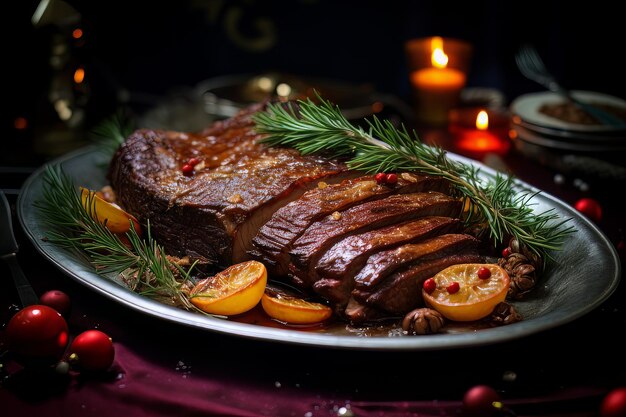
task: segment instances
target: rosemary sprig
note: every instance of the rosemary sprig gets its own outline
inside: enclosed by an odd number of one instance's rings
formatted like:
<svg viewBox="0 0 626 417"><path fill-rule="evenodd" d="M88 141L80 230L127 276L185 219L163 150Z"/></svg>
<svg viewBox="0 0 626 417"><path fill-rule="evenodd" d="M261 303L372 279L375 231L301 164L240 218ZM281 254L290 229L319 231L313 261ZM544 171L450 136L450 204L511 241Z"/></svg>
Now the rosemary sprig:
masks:
<svg viewBox="0 0 626 417"><path fill-rule="evenodd" d="M417 171L425 174L443 176L451 182L459 196L465 197L469 204L467 222L486 224L489 235L495 245L500 244L507 237L511 236L543 259L551 259L550 251L560 249L566 237L576 229L564 226L569 219L561 220L553 208L537 215L532 209L531 200L537 193L523 188L512 176L504 176L498 173L493 179L482 176L478 167L447 158L445 150L422 143L415 132L411 136L404 126L397 128L388 120L381 120L375 116L370 120L366 120L368 130L351 123L344 117L338 107L317 95L319 105L309 98L297 101L297 109L290 104L268 104L266 111L257 113L253 116L257 132L268 135L262 141L272 146L290 146L305 154L324 152L331 157L346 158L349 168L369 173L387 172Z"/></svg>
<svg viewBox="0 0 626 417"><path fill-rule="evenodd" d="M135 122L121 109L102 121L91 130L91 135L96 145L104 152L108 155L112 156L118 148L135 129Z"/></svg>
<svg viewBox="0 0 626 417"><path fill-rule="evenodd" d="M104 275L113 274L124 277L125 281L132 290L155 298L167 299L169 303L200 312L189 300L186 294L185 286L191 284L190 273L195 264L186 271L178 265L169 261L163 249L152 237L148 222L145 238L140 237L132 225L130 231L125 234L130 243L130 248L116 235L95 219L96 202L90 201L94 198L89 195L87 202L83 205L80 194L69 176L65 174L60 166L48 165L44 175L43 198L34 203L44 219L52 228L46 235L47 240L61 247L74 250L92 264L98 273Z"/></svg>

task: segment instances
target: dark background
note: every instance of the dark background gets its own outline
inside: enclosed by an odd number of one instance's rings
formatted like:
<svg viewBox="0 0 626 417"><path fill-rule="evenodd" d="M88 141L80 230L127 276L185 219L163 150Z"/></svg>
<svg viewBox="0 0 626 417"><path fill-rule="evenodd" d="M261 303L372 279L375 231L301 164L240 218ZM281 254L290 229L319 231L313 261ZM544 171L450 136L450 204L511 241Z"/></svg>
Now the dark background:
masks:
<svg viewBox="0 0 626 417"><path fill-rule="evenodd" d="M403 42L412 38L437 35L470 41L474 48L467 86L495 88L504 94L507 103L521 94L542 89L521 76L514 64L514 54L522 43L533 43L539 50L548 66L567 87L597 91L626 98L623 57L624 22L611 3L604 1L584 2L580 8L569 2L476 1L455 3L440 1L339 1L321 0L259 1L180 0L175 2L93 1L52 1L54 14L35 27L30 21L39 1L12 1L4 24L5 70L6 109L2 115L2 135L8 145L0 160L6 164L23 163L25 153L43 159L63 152L73 145L73 134L87 131L122 105L138 112L147 110L174 89L194 86L204 80L225 75L276 71L370 85L381 92L409 100L410 94ZM51 87L60 79L70 80L77 66L85 67L86 79L80 88L67 87L85 111L84 117L73 125L59 121L50 99ZM60 43L67 46L66 61L59 70L51 67L54 45ZM51 128L64 129L70 139L45 141L40 137ZM71 33L78 26L85 32L79 41L72 39ZM28 121L26 129L16 129L15 120L21 117ZM75 11L77 20L68 19Z"/></svg>

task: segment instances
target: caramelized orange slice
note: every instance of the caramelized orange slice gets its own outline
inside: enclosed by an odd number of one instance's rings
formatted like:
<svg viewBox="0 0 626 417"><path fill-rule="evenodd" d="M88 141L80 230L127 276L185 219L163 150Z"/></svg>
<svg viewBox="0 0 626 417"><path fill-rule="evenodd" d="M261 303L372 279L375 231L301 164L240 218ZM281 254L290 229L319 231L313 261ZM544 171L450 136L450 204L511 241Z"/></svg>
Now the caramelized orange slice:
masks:
<svg viewBox="0 0 626 417"><path fill-rule="evenodd" d="M262 306L265 312L274 319L285 323L296 324L313 324L323 322L332 316L332 309L326 305L320 303L307 301L303 299L273 291L266 291L261 300Z"/></svg>
<svg viewBox="0 0 626 417"><path fill-rule="evenodd" d="M257 261L245 261L231 266L211 277L205 279L196 284L190 293L190 302L201 310L208 313L228 316L244 313L257 305L264 293L267 281L267 272L265 266Z"/></svg>
<svg viewBox="0 0 626 417"><path fill-rule="evenodd" d="M446 268L425 282L422 292L425 303L450 320L459 321L474 321L485 317L491 313L497 304L505 300L510 284L510 277L504 269L496 264L458 264Z"/></svg>
<svg viewBox="0 0 626 417"><path fill-rule="evenodd" d="M128 213L115 204L110 203L98 196L96 192L80 187L81 193L81 198L83 206L91 216L94 216L97 221L109 229L112 233L121 234L125 233L129 231L132 223L137 234L142 234L138 220L132 215Z"/></svg>

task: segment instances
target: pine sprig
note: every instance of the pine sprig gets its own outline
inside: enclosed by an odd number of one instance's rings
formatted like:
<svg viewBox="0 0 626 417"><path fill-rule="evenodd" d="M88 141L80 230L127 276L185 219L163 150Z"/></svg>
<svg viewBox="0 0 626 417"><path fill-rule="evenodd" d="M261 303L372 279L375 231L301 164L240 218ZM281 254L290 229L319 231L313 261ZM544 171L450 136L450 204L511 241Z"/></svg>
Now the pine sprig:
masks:
<svg viewBox="0 0 626 417"><path fill-rule="evenodd" d="M414 131L411 136L404 127L397 128L389 121L374 117L367 121L368 130L350 123L342 114L338 107L318 96L319 105L308 98L297 102L297 108L289 104L269 104L265 112L256 113L253 117L258 132L267 136L262 140L271 146L286 146L295 148L303 154L322 153L334 158L348 158L347 163L349 168L369 173L415 171L430 175L442 176L450 181L459 197L464 197L469 203L467 222L485 224L494 245L500 244L506 237L513 236L522 244L545 260L551 258L550 252L559 249L568 235L574 232L575 228L564 225L569 219L561 220L553 208L537 215L532 209L532 199L537 193L522 187L513 177L499 174L492 178L482 175L478 167L447 158L445 149L423 144Z"/></svg>
<svg viewBox="0 0 626 417"><path fill-rule="evenodd" d="M87 197L87 201L83 204L79 191L59 166L47 166L44 176L43 198L34 203L44 220L52 227L45 238L52 243L64 248L74 250L92 264L98 273L105 276L109 274L121 275L132 290L150 296L166 299L169 303L200 312L189 300L186 294L185 286L191 284L190 273L195 264L185 271L177 264L170 262L163 249L152 237L148 222L145 238L140 237L132 225L130 231L125 234L130 243L130 248L116 235L97 220L94 211L98 210L91 194Z"/></svg>

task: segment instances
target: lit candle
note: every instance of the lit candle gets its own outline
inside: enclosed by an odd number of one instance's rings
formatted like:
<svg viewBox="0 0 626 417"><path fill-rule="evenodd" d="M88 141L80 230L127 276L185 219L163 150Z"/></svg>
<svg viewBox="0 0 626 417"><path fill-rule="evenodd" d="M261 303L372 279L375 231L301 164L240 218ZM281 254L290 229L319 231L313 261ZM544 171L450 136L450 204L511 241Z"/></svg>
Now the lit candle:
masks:
<svg viewBox="0 0 626 417"><path fill-rule="evenodd" d="M410 75L410 79L415 91L419 115L422 121L432 124L445 124L448 119L448 111L458 103L460 92L466 83L466 76L463 71L448 66L449 58L444 49L444 40L440 37L433 37L431 41L430 56L431 66L413 71Z"/></svg>
<svg viewBox="0 0 626 417"><path fill-rule="evenodd" d="M422 69L415 71L411 74L411 79L414 86L419 89L439 93L452 92L456 94L464 87L466 78L464 73L459 70L447 67L449 59L443 48L443 39L440 37L434 37L431 41L431 61L432 67Z"/></svg>
<svg viewBox="0 0 626 417"><path fill-rule="evenodd" d="M489 116L486 110L480 110L476 116L475 121L475 128L462 132L456 147L463 151L468 151L472 153L483 153L492 152L501 154L506 152L509 146L504 137L501 137L489 127Z"/></svg>

